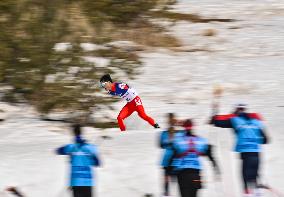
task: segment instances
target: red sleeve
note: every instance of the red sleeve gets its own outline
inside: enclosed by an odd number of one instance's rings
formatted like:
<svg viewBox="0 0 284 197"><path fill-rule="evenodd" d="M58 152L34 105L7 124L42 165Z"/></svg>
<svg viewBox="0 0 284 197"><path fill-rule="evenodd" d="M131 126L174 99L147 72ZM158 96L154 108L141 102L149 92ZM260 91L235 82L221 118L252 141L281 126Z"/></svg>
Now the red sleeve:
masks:
<svg viewBox="0 0 284 197"><path fill-rule="evenodd" d="M227 120L232 118L236 116L235 114L229 114L225 115L215 115L214 118L216 120ZM249 117L253 119L262 120L263 120L262 116L260 114L256 113L248 113Z"/></svg>
<svg viewBox="0 0 284 197"><path fill-rule="evenodd" d="M112 83L111 91L114 92L116 91L116 83Z"/></svg>
<svg viewBox="0 0 284 197"><path fill-rule="evenodd" d="M250 118L260 120L262 121L263 119L261 115L257 113L250 113L248 114Z"/></svg>
<svg viewBox="0 0 284 197"><path fill-rule="evenodd" d="M229 114L225 115L216 115L214 116L214 120L221 120L219 121L224 120L228 120L236 116L235 114Z"/></svg>

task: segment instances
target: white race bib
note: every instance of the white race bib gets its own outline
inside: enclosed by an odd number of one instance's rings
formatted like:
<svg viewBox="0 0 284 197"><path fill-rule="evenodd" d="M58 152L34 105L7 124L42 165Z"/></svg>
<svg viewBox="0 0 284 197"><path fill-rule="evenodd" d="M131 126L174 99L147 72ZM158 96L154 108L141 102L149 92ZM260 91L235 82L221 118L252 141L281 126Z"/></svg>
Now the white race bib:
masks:
<svg viewBox="0 0 284 197"><path fill-rule="evenodd" d="M130 88L129 88L126 93L122 96L122 99L127 100L125 101L130 102L138 95L134 89Z"/></svg>

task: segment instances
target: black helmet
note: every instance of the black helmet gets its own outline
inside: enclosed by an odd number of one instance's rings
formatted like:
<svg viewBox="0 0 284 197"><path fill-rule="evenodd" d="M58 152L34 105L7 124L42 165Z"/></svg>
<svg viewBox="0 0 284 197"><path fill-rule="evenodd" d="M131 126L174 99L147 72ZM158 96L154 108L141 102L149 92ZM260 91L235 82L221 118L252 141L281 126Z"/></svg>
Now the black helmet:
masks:
<svg viewBox="0 0 284 197"><path fill-rule="evenodd" d="M106 74L102 76L100 80L100 82L111 82L112 83L113 82L111 78L110 74Z"/></svg>

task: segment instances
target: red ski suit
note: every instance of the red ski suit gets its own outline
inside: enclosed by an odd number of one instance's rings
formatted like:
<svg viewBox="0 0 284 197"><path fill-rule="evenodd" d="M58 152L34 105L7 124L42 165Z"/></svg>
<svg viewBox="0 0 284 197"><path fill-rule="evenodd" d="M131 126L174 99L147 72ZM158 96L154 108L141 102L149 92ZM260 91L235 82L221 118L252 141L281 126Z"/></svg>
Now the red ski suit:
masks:
<svg viewBox="0 0 284 197"><path fill-rule="evenodd" d="M110 93L108 94L119 96L125 100L127 101L127 103L122 109L119 114L117 118L119 126L121 131L125 131L126 127L123 121L124 119L128 117L135 111L137 112L139 116L153 126L155 125L155 121L150 117L146 114L141 100L134 89L130 88L127 84L121 83L113 83L112 90L108 92Z"/></svg>

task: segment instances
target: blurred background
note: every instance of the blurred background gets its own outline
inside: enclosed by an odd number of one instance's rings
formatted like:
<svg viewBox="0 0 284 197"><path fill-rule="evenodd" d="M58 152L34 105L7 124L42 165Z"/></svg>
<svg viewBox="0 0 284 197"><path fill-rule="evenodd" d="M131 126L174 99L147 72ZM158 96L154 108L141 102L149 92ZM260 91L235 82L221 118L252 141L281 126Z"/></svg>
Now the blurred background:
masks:
<svg viewBox="0 0 284 197"><path fill-rule="evenodd" d="M104 167L98 170L97 196L112 197L130 196L137 197L149 193L159 196L161 192L161 172L159 166L161 152L157 145L157 138L160 131L154 130L135 115L126 120L129 131L121 134L116 124L116 116L124 103L107 95L99 86L99 78L106 73L110 73L115 80L126 82L137 90L142 99L147 112L157 120L163 128L167 128L166 117L167 112L174 112L181 118L194 118L197 124L196 132L202 136L207 137L217 147L216 154L223 169L222 181L217 185L212 183L213 177L209 165L205 169L204 176L208 183L200 196L240 196L241 189L239 173L238 157L232 152L233 134L229 131L213 128L206 124L211 112L212 92L215 86L222 87L224 94L221 99L222 113L230 113L235 102L244 101L249 104L250 111L263 114L272 143L264 148L262 172L264 181L272 185L283 193L283 150L284 94L284 2L280 0L237 1L231 0L135 0L131 1L123 0L45 0L2 0L0 4L0 148L0 191L11 185L18 187L31 197L47 197L68 196L67 186L68 161L55 155L54 149L73 140L68 126L73 122L82 122L85 126L86 136L90 142L97 143L103 159ZM0 195L9 196L4 191ZM222 188L223 194L217 192Z"/></svg>

